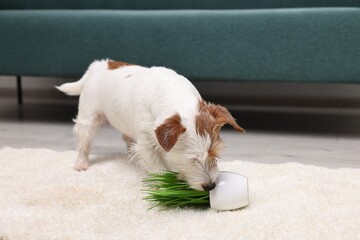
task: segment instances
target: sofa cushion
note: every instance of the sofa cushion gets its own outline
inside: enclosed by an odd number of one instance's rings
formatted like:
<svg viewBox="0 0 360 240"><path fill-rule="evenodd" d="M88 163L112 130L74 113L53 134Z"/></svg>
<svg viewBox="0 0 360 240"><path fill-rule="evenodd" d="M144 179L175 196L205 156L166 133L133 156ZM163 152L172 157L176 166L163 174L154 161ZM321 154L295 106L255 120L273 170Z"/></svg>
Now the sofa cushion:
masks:
<svg viewBox="0 0 360 240"><path fill-rule="evenodd" d="M170 10L154 11L90 10L77 11L73 10L52 10L0 11L0 31L3 35L0 39L0 74L5 75L80 76L94 59L111 58L144 65L165 65L193 79L222 80L267 81L348 82L360 82L360 33L359 29L360 12L358 8L316 8L312 9L234 10Z"/></svg>
<svg viewBox="0 0 360 240"><path fill-rule="evenodd" d="M225 0L227 1L221 0L2 0L0 3L0 9L144 9L223 9L241 9L274 8L285 8L308 7L360 7L360 0Z"/></svg>

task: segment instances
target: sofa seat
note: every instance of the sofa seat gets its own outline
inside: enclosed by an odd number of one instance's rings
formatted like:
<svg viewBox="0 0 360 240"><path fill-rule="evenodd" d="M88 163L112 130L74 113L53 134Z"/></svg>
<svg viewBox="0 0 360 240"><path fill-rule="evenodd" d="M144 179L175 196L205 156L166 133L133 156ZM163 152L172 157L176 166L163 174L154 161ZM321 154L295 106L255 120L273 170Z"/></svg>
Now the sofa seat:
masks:
<svg viewBox="0 0 360 240"><path fill-rule="evenodd" d="M165 65L192 79L215 81L250 81L325 82L360 83L360 8L347 7L325 8L242 9L238 10L0 10L0 75L51 76L79 76L83 74L90 62L96 59L110 58L148 66L153 65Z"/></svg>

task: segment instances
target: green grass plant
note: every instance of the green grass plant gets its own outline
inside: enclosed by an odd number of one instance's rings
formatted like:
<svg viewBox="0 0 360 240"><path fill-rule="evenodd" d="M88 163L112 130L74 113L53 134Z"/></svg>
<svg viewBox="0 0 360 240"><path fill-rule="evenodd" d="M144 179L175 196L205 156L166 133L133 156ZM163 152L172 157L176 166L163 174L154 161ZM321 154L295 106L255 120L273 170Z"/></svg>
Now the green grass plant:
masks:
<svg viewBox="0 0 360 240"><path fill-rule="evenodd" d="M143 181L144 187L143 191L146 195L143 199L148 201L152 204L151 208L159 207L164 210L175 208L182 208L186 207L193 208L206 208L210 207L209 192L207 191L200 191L192 189L189 186L186 182L178 178L178 173L167 171L155 173L150 173Z"/></svg>

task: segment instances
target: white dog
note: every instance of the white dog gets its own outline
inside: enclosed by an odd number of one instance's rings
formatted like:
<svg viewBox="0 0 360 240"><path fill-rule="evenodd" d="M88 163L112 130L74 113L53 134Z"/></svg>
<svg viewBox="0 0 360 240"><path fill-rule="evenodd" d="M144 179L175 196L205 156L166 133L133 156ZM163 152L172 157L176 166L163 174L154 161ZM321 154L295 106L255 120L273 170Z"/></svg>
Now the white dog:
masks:
<svg viewBox="0 0 360 240"><path fill-rule="evenodd" d="M74 131L78 139L78 157L74 168L79 171L86 170L89 166L89 153L91 141L97 128L107 122L123 134L129 145L129 158L136 161L148 171L155 171L159 169L165 169L180 173L181 178L187 181L193 189L210 191L215 187L215 180L218 173L217 160L222 144L219 134L221 127L225 124L229 124L237 131L244 132L226 108L205 102L196 89L186 78L169 69L162 67L153 67L149 68L108 60L94 61L80 80L76 82L64 84L56 88L69 95L80 95L78 115L75 121Z"/></svg>

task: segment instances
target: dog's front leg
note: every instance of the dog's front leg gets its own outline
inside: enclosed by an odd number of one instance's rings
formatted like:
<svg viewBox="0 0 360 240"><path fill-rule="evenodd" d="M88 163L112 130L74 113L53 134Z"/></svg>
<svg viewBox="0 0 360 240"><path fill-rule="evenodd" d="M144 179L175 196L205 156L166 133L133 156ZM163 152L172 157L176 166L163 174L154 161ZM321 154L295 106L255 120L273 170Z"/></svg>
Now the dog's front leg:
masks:
<svg viewBox="0 0 360 240"><path fill-rule="evenodd" d="M140 165L143 169L149 172L153 172L166 169L164 162L160 153L156 146L153 146L149 141L140 139L136 143L132 144L131 148L129 150L129 157L130 161L136 161L136 163Z"/></svg>

